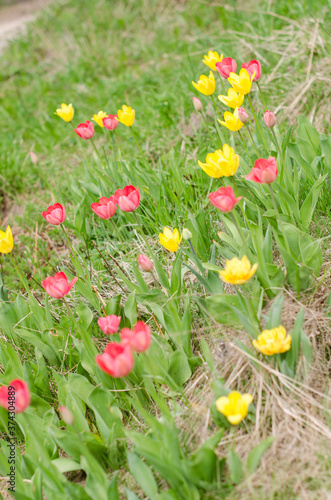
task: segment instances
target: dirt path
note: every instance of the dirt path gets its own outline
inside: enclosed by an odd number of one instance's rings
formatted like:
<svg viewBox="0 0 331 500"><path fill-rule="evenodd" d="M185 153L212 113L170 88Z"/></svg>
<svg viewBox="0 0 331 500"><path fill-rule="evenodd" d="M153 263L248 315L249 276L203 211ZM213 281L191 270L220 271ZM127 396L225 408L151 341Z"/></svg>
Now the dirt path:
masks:
<svg viewBox="0 0 331 500"><path fill-rule="evenodd" d="M9 42L18 35L24 33L25 27L28 22L33 20L40 9L51 2L53 0L22 0L17 3L13 3L13 5L0 6L0 54Z"/></svg>

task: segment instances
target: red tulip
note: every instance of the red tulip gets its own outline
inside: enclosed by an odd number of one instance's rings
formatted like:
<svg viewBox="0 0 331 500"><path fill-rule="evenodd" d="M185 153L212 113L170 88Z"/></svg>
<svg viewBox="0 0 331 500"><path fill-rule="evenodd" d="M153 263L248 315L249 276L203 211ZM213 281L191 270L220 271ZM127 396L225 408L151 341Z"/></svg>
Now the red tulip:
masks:
<svg viewBox="0 0 331 500"><path fill-rule="evenodd" d="M96 362L101 369L108 374L115 378L119 378L124 377L129 374L132 370L134 366L134 359L132 350L129 344L124 342L118 343L112 342L107 345L105 349L104 353L96 356Z"/></svg>
<svg viewBox="0 0 331 500"><path fill-rule="evenodd" d="M118 126L119 125L119 121L116 113L115 115L109 114L109 115L103 118L102 121L105 128L111 131L115 130Z"/></svg>
<svg viewBox="0 0 331 500"><path fill-rule="evenodd" d="M246 123L247 123L249 119L249 115L248 114L243 107L239 107L238 110L238 117L241 122L245 124Z"/></svg>
<svg viewBox="0 0 331 500"><path fill-rule="evenodd" d="M29 388L27 383L19 379L14 379L8 386L4 386L0 387L0 406L4 408L10 412L21 413L30 405L31 399Z"/></svg>
<svg viewBox="0 0 331 500"><path fill-rule="evenodd" d="M276 122L276 118L275 114L271 111L267 110L264 114L263 116L265 124L268 128L272 128L275 126Z"/></svg>
<svg viewBox="0 0 331 500"><path fill-rule="evenodd" d="M197 112L202 112L203 108L202 102L196 97L192 97L194 107Z"/></svg>
<svg viewBox="0 0 331 500"><path fill-rule="evenodd" d="M93 137L95 131L94 130L94 126L92 122L87 120L85 123L80 123L75 129L75 131L83 140L90 139Z"/></svg>
<svg viewBox="0 0 331 500"><path fill-rule="evenodd" d="M269 159L260 159L256 160L254 166L251 171L246 177L246 180L250 180L262 184L271 184L277 178L278 172L276 158L272 157L267 158Z"/></svg>
<svg viewBox="0 0 331 500"><path fill-rule="evenodd" d="M128 343L134 351L141 353L146 351L149 347L151 342L151 338L150 327L142 321L138 321L135 326L133 330L127 328L123 328L120 333L122 341Z"/></svg>
<svg viewBox="0 0 331 500"><path fill-rule="evenodd" d="M229 57L225 58L220 62L216 62L216 68L218 72L223 78L228 79L229 77L231 72L236 73L237 68L237 64L235 60Z"/></svg>
<svg viewBox="0 0 331 500"><path fill-rule="evenodd" d="M104 334L108 335L115 334L118 330L121 320L121 316L111 315L110 315L106 317L100 317L98 320L98 324Z"/></svg>
<svg viewBox="0 0 331 500"><path fill-rule="evenodd" d="M147 272L152 272L154 267L154 263L145 255L143 254L139 254L138 257L138 266L140 270Z"/></svg>
<svg viewBox="0 0 331 500"><path fill-rule="evenodd" d="M93 203L91 205L93 212L101 218L105 220L107 220L113 217L116 212L117 208L114 196L110 196L110 198L103 197L99 199L99 202Z"/></svg>
<svg viewBox="0 0 331 500"><path fill-rule="evenodd" d="M47 294L54 298L58 299L62 298L68 294L78 279L78 277L73 278L73 280L69 283L66 276L63 272L59 272L53 277L51 276L42 281L42 285L45 290Z"/></svg>
<svg viewBox="0 0 331 500"><path fill-rule="evenodd" d="M251 78L253 74L254 72L255 74L255 75L253 79L254 82L259 80L261 78L262 74L262 70L260 62L256 60L252 60L248 63L244 63L242 64L242 68L245 68L248 72Z"/></svg>
<svg viewBox="0 0 331 500"><path fill-rule="evenodd" d="M56 202L53 206L49 206L46 211L42 212L42 215L50 224L55 225L59 225L65 221L66 217L66 212L64 206Z"/></svg>
<svg viewBox="0 0 331 500"><path fill-rule="evenodd" d="M233 209L242 198L242 197L235 198L234 192L232 187L228 186L229 187L221 187L215 192L211 192L209 195L209 201L217 208L224 213L232 211Z"/></svg>
<svg viewBox="0 0 331 500"><path fill-rule="evenodd" d="M115 202L119 207L122 211L129 212L136 210L138 208L140 201L140 196L139 189L131 185L127 185L124 189L119 189L115 192L114 197Z"/></svg>

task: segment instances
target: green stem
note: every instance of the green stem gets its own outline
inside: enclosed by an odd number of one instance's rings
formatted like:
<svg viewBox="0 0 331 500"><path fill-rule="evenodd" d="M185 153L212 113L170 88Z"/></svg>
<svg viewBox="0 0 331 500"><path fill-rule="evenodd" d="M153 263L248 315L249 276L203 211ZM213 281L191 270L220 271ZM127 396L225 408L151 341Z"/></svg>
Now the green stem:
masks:
<svg viewBox="0 0 331 500"><path fill-rule="evenodd" d="M78 257L74 249L73 248L67 233L65 228L62 223L60 226L63 231L68 244L70 250L74 258L78 259Z"/></svg>
<svg viewBox="0 0 331 500"><path fill-rule="evenodd" d="M213 95L211 95L211 96L213 103L214 107L219 118L221 121L221 116L218 110L215 100Z"/></svg>
<svg viewBox="0 0 331 500"><path fill-rule="evenodd" d="M103 162L103 161L99 152L95 144L93 139L92 138L90 139L94 149L100 161Z"/></svg>
<svg viewBox="0 0 331 500"><path fill-rule="evenodd" d="M251 320L258 322L257 323L259 328L259 332L257 333L260 333L262 329L261 328L260 322L255 313L252 307L250 298L245 288L245 286L244 284L241 288L242 294L244 298L248 311Z"/></svg>
<svg viewBox="0 0 331 500"><path fill-rule="evenodd" d="M269 189L272 200L277 216L283 235L284 240L286 248L287 251L289 255L291 255L288 241L280 215L272 188L270 184L268 184Z"/></svg>
<svg viewBox="0 0 331 500"><path fill-rule="evenodd" d="M204 114L202 110L201 113L202 116L206 127L209 135L212 141L213 143L214 141L214 140L213 136L212 136L208 126L208 124Z"/></svg>
<svg viewBox="0 0 331 500"><path fill-rule="evenodd" d="M265 110L266 112L267 108L266 101L265 102L264 94L260 86L258 81L256 82L259 90L261 99Z"/></svg>
<svg viewBox="0 0 331 500"><path fill-rule="evenodd" d="M224 84L222 76L221 77L220 73L217 72L219 76L221 83L223 92L226 97L227 95L227 94Z"/></svg>
<svg viewBox="0 0 331 500"><path fill-rule="evenodd" d="M144 233L143 228L140 222L136 213L134 211L133 213L135 219L140 230L140 232L144 240L149 252L151 257L153 258L153 252Z"/></svg>
<svg viewBox="0 0 331 500"><path fill-rule="evenodd" d="M115 163L116 168L118 171L118 166L116 152L114 137L114 133L110 131L109 131L111 138L113 151Z"/></svg>
<svg viewBox="0 0 331 500"><path fill-rule="evenodd" d="M253 137L249 129L245 124L244 127L249 137L249 138L254 150L258 157L258 159L261 155L255 144Z"/></svg>
<svg viewBox="0 0 331 500"><path fill-rule="evenodd" d="M267 145L266 144L265 140L256 115L250 98L248 94L246 96L250 106L255 122L260 134L264 145L267 153L269 153L269 149Z"/></svg>
<svg viewBox="0 0 331 500"><path fill-rule="evenodd" d="M136 135L131 125L130 129L137 146L141 154L146 161L145 155L139 143Z"/></svg>
<svg viewBox="0 0 331 500"><path fill-rule="evenodd" d="M287 177L290 183L291 185L292 183L289 173L287 170L284 158L279 144L275 133L273 128L271 128L271 132L273 136L282 164L283 170L285 170Z"/></svg>
<svg viewBox="0 0 331 500"><path fill-rule="evenodd" d="M250 156L247 149L246 144L244 141L243 137L240 130L238 130L238 133L245 150L246 153L249 161L251 165L252 164L253 164Z"/></svg>
<svg viewBox="0 0 331 500"><path fill-rule="evenodd" d="M234 176L231 176L231 181L232 179L235 195L237 198L238 196L238 192L236 183L235 178Z"/></svg>
<svg viewBox="0 0 331 500"><path fill-rule="evenodd" d="M68 330L68 332L66 344L68 344L69 338L70 340L69 346L70 344L69 351L69 368L71 368L72 343L71 340L70 330ZM74 315L66 301L64 297L62 299L66 309L73 320L73 321L75 325L76 321ZM63 352L63 359L62 361L61 372L63 369L65 357L65 352Z"/></svg>
<svg viewBox="0 0 331 500"><path fill-rule="evenodd" d="M244 236L240 225L238 220L237 215L233 210L230 214L235 225L236 226L242 240L243 244L246 249L248 254L250 254L249 248L248 247ZM248 256L249 258L249 255Z"/></svg>
<svg viewBox="0 0 331 500"><path fill-rule="evenodd" d="M15 256L10 253L11 254L9 254L16 271L27 293L30 295L30 289L29 291L28 283L26 279L21 271L18 263Z"/></svg>
<svg viewBox="0 0 331 500"><path fill-rule="evenodd" d="M111 217L110 221L117 236L128 258L129 262L131 262L131 257L122 238L118 229L112 218Z"/></svg>

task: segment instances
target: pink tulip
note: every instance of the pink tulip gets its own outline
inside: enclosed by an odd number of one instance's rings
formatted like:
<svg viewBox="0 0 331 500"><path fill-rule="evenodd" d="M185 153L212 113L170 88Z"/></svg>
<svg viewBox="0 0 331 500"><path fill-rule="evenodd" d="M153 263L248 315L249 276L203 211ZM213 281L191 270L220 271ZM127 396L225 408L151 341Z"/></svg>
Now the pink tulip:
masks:
<svg viewBox="0 0 331 500"><path fill-rule="evenodd" d="M115 378L119 378L124 377L129 374L132 370L134 366L134 359L132 350L129 344L124 342L118 343L112 342L107 345L105 349L104 353L96 356L96 362L101 369L108 374Z"/></svg>
<svg viewBox="0 0 331 500"><path fill-rule="evenodd" d="M118 126L119 125L119 121L117 115L115 114L116 115L109 114L109 115L102 119L103 124L105 128L111 131L115 130Z"/></svg>
<svg viewBox="0 0 331 500"><path fill-rule="evenodd" d="M80 137L85 140L87 139L91 139L93 136L95 131L94 130L94 126L92 122L87 120L85 123L80 123L75 130L75 131L78 135Z"/></svg>
<svg viewBox="0 0 331 500"><path fill-rule="evenodd" d="M65 221L66 217L66 212L64 206L56 202L53 206L49 206L46 211L42 212L42 215L50 224L55 225L59 225Z"/></svg>
<svg viewBox="0 0 331 500"><path fill-rule="evenodd" d="M33 164L38 164L39 160L37 155L32 151L30 153L31 162L32 160Z"/></svg>
<svg viewBox="0 0 331 500"><path fill-rule="evenodd" d="M143 254L139 254L138 257L138 266L140 270L147 272L152 272L154 267L154 263L145 255Z"/></svg>
<svg viewBox="0 0 331 500"><path fill-rule="evenodd" d="M248 72L251 78L253 74L254 72L255 74L255 75L253 79L254 82L259 80L261 78L262 74L261 64L259 61L255 60L252 60L248 63L244 63L242 64L242 68L245 68Z"/></svg>
<svg viewBox="0 0 331 500"><path fill-rule="evenodd" d="M263 116L265 124L268 128L272 128L275 126L276 122L276 118L275 114L271 111L267 110L264 114Z"/></svg>
<svg viewBox="0 0 331 500"><path fill-rule="evenodd" d="M135 326L133 330L127 328L123 328L120 333L122 341L128 343L134 351L141 353L146 351L149 347L151 342L151 336L150 327L142 321L138 321Z"/></svg>
<svg viewBox="0 0 331 500"><path fill-rule="evenodd" d="M121 316L111 315L110 315L106 317L100 317L98 320L98 324L104 334L108 335L115 334L118 330L121 320Z"/></svg>
<svg viewBox="0 0 331 500"><path fill-rule="evenodd" d="M233 209L242 198L242 197L235 198L234 192L231 186L226 187L221 187L215 192L211 192L209 195L209 201L217 208L224 213L232 211Z"/></svg>
<svg viewBox="0 0 331 500"><path fill-rule="evenodd" d="M64 406L60 406L59 409L60 412L63 420L67 425L73 425L74 421L74 416L72 412L66 407Z"/></svg>
<svg viewBox="0 0 331 500"><path fill-rule="evenodd" d="M47 294L54 298L58 299L62 298L68 294L78 279L78 277L73 278L70 284L66 276L63 272L59 272L53 277L51 276L42 281L42 285L45 290Z"/></svg>
<svg viewBox="0 0 331 500"><path fill-rule="evenodd" d="M114 197L115 202L122 211L129 212L136 210L138 208L140 201L140 196L139 189L131 185L127 185L124 189L119 189L115 192Z"/></svg>
<svg viewBox="0 0 331 500"><path fill-rule="evenodd" d="M192 97L194 107L197 112L202 112L203 108L202 102L196 97Z"/></svg>
<svg viewBox="0 0 331 500"><path fill-rule="evenodd" d="M4 408L9 412L22 413L30 405L31 399L29 388L27 383L19 379L14 379L8 386L4 386L0 387L0 406Z"/></svg>
<svg viewBox="0 0 331 500"><path fill-rule="evenodd" d="M110 198L104 197L100 198L98 203L96 202L91 204L91 207L94 213L104 220L107 220L113 217L116 212L117 208L114 196L110 196Z"/></svg>
<svg viewBox="0 0 331 500"><path fill-rule="evenodd" d="M237 64L235 60L229 57L225 58L220 62L216 62L216 68L218 72L223 78L228 79L229 77L231 72L236 73L237 68Z"/></svg>
<svg viewBox="0 0 331 500"><path fill-rule="evenodd" d="M246 123L247 123L249 119L249 115L248 114L243 107L239 107L241 108L238 108L238 117L241 122L245 124Z"/></svg>
<svg viewBox="0 0 331 500"><path fill-rule="evenodd" d="M277 178L278 172L276 158L272 157L267 158L269 159L260 159L256 160L254 166L251 171L246 177L246 180L250 180L262 184L271 184Z"/></svg>

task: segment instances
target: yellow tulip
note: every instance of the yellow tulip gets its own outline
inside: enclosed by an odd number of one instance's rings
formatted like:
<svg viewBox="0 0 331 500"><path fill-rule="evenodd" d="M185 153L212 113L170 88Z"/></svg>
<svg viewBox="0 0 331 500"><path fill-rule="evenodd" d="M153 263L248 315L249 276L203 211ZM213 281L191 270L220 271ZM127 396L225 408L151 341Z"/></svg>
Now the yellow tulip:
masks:
<svg viewBox="0 0 331 500"><path fill-rule="evenodd" d="M12 250L14 245L12 233L10 227L11 226L7 226L6 232L0 230L0 253L9 254Z"/></svg>
<svg viewBox="0 0 331 500"><path fill-rule="evenodd" d="M228 80L229 82L232 86L234 90L240 93L246 95L250 93L252 82L255 76L254 72L251 78L248 72L244 67L240 71L239 75L235 73L231 72L229 77Z"/></svg>
<svg viewBox="0 0 331 500"><path fill-rule="evenodd" d="M103 128L104 127L103 120L107 115L107 113L103 111L99 111L98 114L94 114L92 120L94 120L99 126Z"/></svg>
<svg viewBox="0 0 331 500"><path fill-rule="evenodd" d="M228 261L227 259L225 269L219 272L220 275L223 281L227 283L236 285L246 283L254 274L258 266L258 263L255 263L252 267L246 255L244 255L241 260L236 257Z"/></svg>
<svg viewBox="0 0 331 500"><path fill-rule="evenodd" d="M262 353L269 356L286 352L291 349L291 335L286 333L286 329L282 326L280 326L269 330L265 330L258 336L257 340L253 340L254 347Z"/></svg>
<svg viewBox="0 0 331 500"><path fill-rule="evenodd" d="M218 99L223 103L228 106L232 108L239 108L242 104L244 100L244 94L237 92L232 88L231 87L228 91L227 96L222 95L218 96Z"/></svg>
<svg viewBox="0 0 331 500"><path fill-rule="evenodd" d="M159 233L159 239L162 246L168 250L172 252L176 252L178 249L182 239L182 236L179 235L179 231L175 228L173 232L170 228L166 227L163 229L163 233Z"/></svg>
<svg viewBox="0 0 331 500"><path fill-rule="evenodd" d="M135 110L133 110L130 106L122 105L122 110L118 110L117 114L119 122L123 124L128 127L132 126L134 122L135 118Z"/></svg>
<svg viewBox="0 0 331 500"><path fill-rule="evenodd" d="M253 396L249 393L241 395L238 391L233 391L226 397L221 397L216 400L215 404L218 411L223 414L232 425L236 425L240 423L247 415L249 407L253 400Z"/></svg>
<svg viewBox="0 0 331 500"><path fill-rule="evenodd" d="M214 76L212 72L211 71L208 78L206 75L201 75L199 80L198 83L196 83L192 81L193 86L201 93L208 96L213 94L215 90L215 80Z"/></svg>
<svg viewBox="0 0 331 500"><path fill-rule="evenodd" d="M226 144L224 144L222 149L217 150L213 153L208 154L206 158L206 163L198 162L199 165L205 173L211 177L216 178L233 176L236 172L238 168L239 164L239 156L235 152L233 148Z"/></svg>
<svg viewBox="0 0 331 500"><path fill-rule="evenodd" d="M218 120L219 122L227 128L232 131L237 131L241 129L243 125L243 124L238 117L238 108L235 108L234 113L228 112L228 111L224 113L224 119L225 121Z"/></svg>
<svg viewBox="0 0 331 500"><path fill-rule="evenodd" d="M205 64L212 70L215 71L217 71L216 67L216 63L219 62L221 62L223 58L223 54L222 53L220 57L217 51L210 51L209 50L208 55L204 55L204 59L201 61Z"/></svg>
<svg viewBox="0 0 331 500"><path fill-rule="evenodd" d="M56 110L55 114L62 118L63 120L67 122L71 122L73 118L74 114L74 110L72 104L67 105L63 103L62 103L60 108Z"/></svg>

